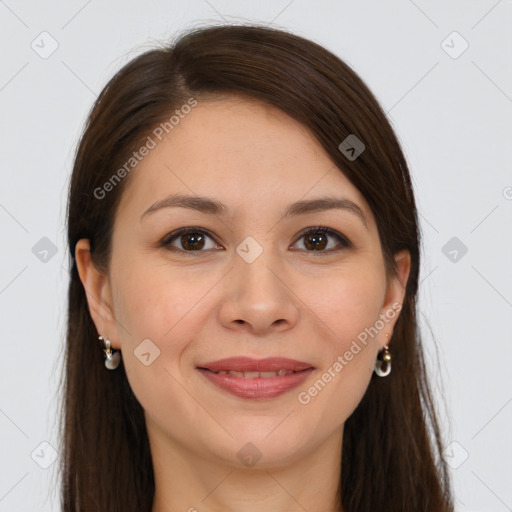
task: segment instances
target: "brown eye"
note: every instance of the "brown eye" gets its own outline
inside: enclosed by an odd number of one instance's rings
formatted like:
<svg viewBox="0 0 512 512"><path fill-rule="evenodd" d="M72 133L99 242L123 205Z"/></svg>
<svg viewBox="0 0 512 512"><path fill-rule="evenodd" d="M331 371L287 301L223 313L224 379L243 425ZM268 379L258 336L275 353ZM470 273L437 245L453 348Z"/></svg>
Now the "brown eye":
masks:
<svg viewBox="0 0 512 512"><path fill-rule="evenodd" d="M328 244L328 236L321 232L305 235L304 240L305 238L304 244L308 249L319 250L324 249Z"/></svg>
<svg viewBox="0 0 512 512"><path fill-rule="evenodd" d="M332 229L319 226L317 227L309 228L304 232L301 235L299 239L304 239L303 245L307 252L329 252L337 250L341 244L341 248L346 248L351 247L351 243L343 235ZM331 242L331 238L337 240L338 244ZM329 245L330 243L331 247L325 250Z"/></svg>
<svg viewBox="0 0 512 512"><path fill-rule="evenodd" d="M199 250L203 248L205 244L205 236L200 233L188 233L180 235L179 240L183 248L190 250Z"/></svg>
<svg viewBox="0 0 512 512"><path fill-rule="evenodd" d="M203 252L208 249L214 249L218 247L212 237L203 230L198 228L183 228L167 235L162 241L160 245L166 247L170 250L175 250L185 252Z"/></svg>
<svg viewBox="0 0 512 512"><path fill-rule="evenodd" d="M169 234L160 242L160 246L165 247L169 250L184 253L199 253L214 249L224 249L217 244L211 235L201 228L187 227L175 231ZM352 247L351 242L341 234L333 229L320 226L309 228L302 233L299 239L303 239L302 248L307 252L330 253L346 248Z"/></svg>

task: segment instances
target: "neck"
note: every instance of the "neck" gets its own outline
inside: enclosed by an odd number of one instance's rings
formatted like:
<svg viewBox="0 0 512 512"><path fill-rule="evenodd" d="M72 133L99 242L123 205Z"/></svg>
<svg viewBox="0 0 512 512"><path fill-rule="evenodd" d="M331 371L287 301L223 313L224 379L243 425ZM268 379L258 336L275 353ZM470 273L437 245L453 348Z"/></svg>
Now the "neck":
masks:
<svg viewBox="0 0 512 512"><path fill-rule="evenodd" d="M275 512L299 512L319 510L326 512L342 512L338 494L341 466L341 446L343 431L342 426L320 446L304 449L302 454L293 456L285 463L265 464L263 458L252 467L243 468L195 451L175 442L158 429L148 420L148 428L155 479L155 491L152 512L257 512L271 510Z"/></svg>

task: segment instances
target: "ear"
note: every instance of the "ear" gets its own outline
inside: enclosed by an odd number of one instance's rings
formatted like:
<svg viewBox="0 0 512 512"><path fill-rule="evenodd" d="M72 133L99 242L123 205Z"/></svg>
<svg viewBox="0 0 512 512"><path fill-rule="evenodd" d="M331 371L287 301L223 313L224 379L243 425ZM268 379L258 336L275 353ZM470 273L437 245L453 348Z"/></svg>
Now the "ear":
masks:
<svg viewBox="0 0 512 512"><path fill-rule="evenodd" d="M106 274L97 269L92 259L90 248L90 244L88 239L80 239L75 246L75 258L80 279L84 287L90 313L99 335L104 337L110 339L112 348L119 349L119 340L117 339L118 327L113 312L110 285Z"/></svg>
<svg viewBox="0 0 512 512"><path fill-rule="evenodd" d="M386 325L383 329L383 334L382 338L389 334L388 340L392 339L392 335L395 324L398 319L405 296L406 286L409 276L411 264L411 259L410 252L405 249L395 254L395 258L397 269L397 275L390 278L387 287L385 301L381 313L386 315L387 321ZM384 338L382 346L387 343Z"/></svg>

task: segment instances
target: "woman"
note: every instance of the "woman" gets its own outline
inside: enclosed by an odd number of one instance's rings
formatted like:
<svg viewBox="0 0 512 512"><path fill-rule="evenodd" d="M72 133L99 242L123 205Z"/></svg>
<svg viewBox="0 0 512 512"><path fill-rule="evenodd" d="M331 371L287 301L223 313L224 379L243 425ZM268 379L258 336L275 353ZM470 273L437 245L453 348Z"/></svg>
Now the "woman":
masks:
<svg viewBox="0 0 512 512"><path fill-rule="evenodd" d="M256 26L229 25L191 30L171 46L148 51L123 67L106 86L93 107L77 151L68 202L68 241L73 260L70 283L63 434L63 511L256 511L450 511L453 506L437 420L424 368L416 314L420 245L416 206L407 165L395 134L373 95L351 68L321 46L284 31Z"/></svg>

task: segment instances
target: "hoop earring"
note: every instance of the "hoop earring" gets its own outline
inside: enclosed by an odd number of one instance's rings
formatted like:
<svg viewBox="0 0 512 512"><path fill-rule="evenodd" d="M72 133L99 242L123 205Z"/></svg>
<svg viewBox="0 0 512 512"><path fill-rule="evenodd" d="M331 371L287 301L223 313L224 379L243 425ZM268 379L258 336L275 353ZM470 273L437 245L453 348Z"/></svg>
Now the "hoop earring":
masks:
<svg viewBox="0 0 512 512"><path fill-rule="evenodd" d="M105 361L104 363L106 368L110 370L115 370L119 366L121 358L120 351L113 353L111 347L111 343L109 339L105 339L101 336L97 337L101 343L102 343L104 347Z"/></svg>
<svg viewBox="0 0 512 512"><path fill-rule="evenodd" d="M377 357L374 370L376 374L380 377L385 377L389 375L391 371L391 361L392 359L391 354L389 351L388 345L385 345L384 347Z"/></svg>

